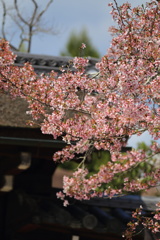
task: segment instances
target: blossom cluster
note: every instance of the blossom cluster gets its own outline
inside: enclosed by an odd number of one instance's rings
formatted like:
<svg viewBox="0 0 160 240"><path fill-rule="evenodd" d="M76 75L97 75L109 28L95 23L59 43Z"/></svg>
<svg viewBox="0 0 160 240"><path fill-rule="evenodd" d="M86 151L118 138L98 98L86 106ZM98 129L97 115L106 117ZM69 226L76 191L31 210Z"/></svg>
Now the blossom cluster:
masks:
<svg viewBox="0 0 160 240"><path fill-rule="evenodd" d="M152 232L153 235L154 233L154 239L156 239L158 240L158 238L156 238L156 233L160 232L160 222L156 220L160 220L160 213L158 212L155 213L153 217L154 218L146 217L148 216L143 216L142 211L143 211L143 207L141 205L140 208L136 209L132 214L133 221L128 223L128 227L125 232L123 236L124 237L128 240L132 240L132 238L136 233L137 226L142 226L140 231L148 230ZM157 205L158 207L160 204L159 202Z"/></svg>
<svg viewBox="0 0 160 240"><path fill-rule="evenodd" d="M37 75L34 71L33 67L28 63L21 67L14 66L15 55L9 49L9 44L3 40L0 40L0 91L8 92L14 97L20 96L25 99L29 104L30 111L27 113L31 114L34 120L39 120L41 127L42 133L53 135L54 140L60 137L68 144L65 148L55 153L53 157L54 161L59 162L64 162L72 159L76 160L80 155L79 162L82 157L82 162L74 174L72 178L64 177L64 190L58 196L65 200L65 196L73 197L80 200L98 196L102 196L106 195L110 197L128 191L135 191L147 188L156 184L159 180L159 170L147 176L149 180L147 184L143 179L138 179L131 181L125 178L121 189L111 186L110 184L116 175L122 173L126 172L135 167L141 162L145 161L149 157L143 152L134 150L124 154L120 152L122 147L126 146L128 137L129 138L134 134L140 135L147 130L155 141L160 138L160 93L159 89L160 83L160 30L159 18L160 14L160 2L155 0L151 1L144 6L139 6L132 9L129 3L125 3L118 7L117 0L111 5L112 9L111 13L117 25L109 30L112 32L113 37L111 45L106 54L96 65L99 72L98 76L94 77L86 73L85 69L88 65L88 59L80 57L74 58L72 64L73 68L63 72L59 75L53 71L45 76L45 74ZM91 154L96 149L109 151L111 155L111 160L99 168L99 171L91 175L87 171L85 163L90 158ZM154 144L151 148L153 155L160 152L158 145ZM159 215L155 215L155 219L159 219ZM82 43L82 48L86 47ZM69 204L66 200L65 205Z"/></svg>
<svg viewBox="0 0 160 240"><path fill-rule="evenodd" d="M80 198L86 198L86 192L88 192L87 196L96 194L93 189L97 189L102 182L109 182L117 172L127 171L139 162L144 160L145 155L137 152L130 152L125 155L120 156L119 153L122 147L126 145L126 138L136 134L140 135L147 130L155 140L159 138L160 134L159 128L160 124L160 119L159 98L160 94L158 86L160 85L159 66L160 61L159 58L160 52L159 43L159 2L153 0L150 4L146 3L146 8L140 7L131 9L130 4L124 4L117 9L112 5L112 12L113 18L117 21L119 28L112 28L112 32L114 36L111 46L106 54L97 65L99 72L99 76L95 78L86 74L85 69L88 63L88 59L75 57L72 64L76 71L67 70L58 76L54 71L47 75L38 76L30 64L26 63L23 67L18 67L14 66L14 61L15 57L9 49L9 44L3 40L0 41L0 52L1 66L0 77L1 89L15 97L20 96L28 101L31 114L35 120L42 119L41 125L41 129L44 134L52 134L55 139L62 136L67 145L62 151L56 152L53 158L56 161L67 161L74 158L76 154L83 155L86 160L91 150L102 149L110 151L112 158L112 162L107 165L100 168L99 172L89 178L84 178L83 187L78 189ZM160 149L154 144L152 149L156 154ZM124 164L117 163L122 157ZM138 187L137 182L131 184L134 185ZM73 183L75 188L75 177ZM67 188L70 189L72 184ZM66 191L66 194L71 194Z"/></svg>

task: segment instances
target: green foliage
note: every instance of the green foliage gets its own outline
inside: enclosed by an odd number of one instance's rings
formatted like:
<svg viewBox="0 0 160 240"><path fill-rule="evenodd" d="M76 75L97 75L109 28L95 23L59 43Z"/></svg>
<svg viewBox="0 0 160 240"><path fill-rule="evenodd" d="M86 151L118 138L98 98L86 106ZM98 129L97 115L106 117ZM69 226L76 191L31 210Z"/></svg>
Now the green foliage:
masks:
<svg viewBox="0 0 160 240"><path fill-rule="evenodd" d="M137 145L137 149L141 149L147 152L148 151L150 150L149 146L145 144L147 143L144 142L138 142Z"/></svg>
<svg viewBox="0 0 160 240"><path fill-rule="evenodd" d="M107 188L110 187L114 189L119 189L123 188L124 183L124 179L127 178L131 181L138 178L143 178L142 182L146 182L150 180L149 177L150 176L144 177L145 173L147 174L153 172L155 169L154 162L152 158L151 153L150 147L145 144L144 142L139 142L141 143L138 143L137 149L141 149L148 153L149 156L150 154L150 159L149 157L148 161L142 162L138 164L126 172L122 172L115 175L112 181L108 184L102 184L102 186L96 191L103 191ZM105 152L101 155L103 156L102 159L104 159ZM106 158L107 160L108 153L106 153ZM119 162L117 161L117 163L121 163ZM101 151L104 152L106 151Z"/></svg>
<svg viewBox="0 0 160 240"><path fill-rule="evenodd" d="M100 55L96 49L92 44L90 39L89 38L85 29L83 29L78 35L74 30L71 34L66 45L66 49L60 53L62 57L63 56L69 56L73 57L78 56L89 57L87 56L98 58L100 57ZM86 48L85 49L81 49L81 47L82 43L86 44Z"/></svg>
<svg viewBox="0 0 160 240"><path fill-rule="evenodd" d="M86 164L86 166L88 169L90 173L90 175L91 175L98 172L100 167L100 166L108 164L106 163L111 160L111 157L109 151L100 150L98 151L94 151L91 156L91 160Z"/></svg>
<svg viewBox="0 0 160 240"><path fill-rule="evenodd" d="M102 184L99 190L98 188L97 191L101 190L102 191L109 187L113 188L114 189L119 189L123 188L124 183L124 179L127 178L131 181L138 178L144 177L143 182L148 181L147 176L145 179L144 174L146 173L150 173L155 170L154 163L152 157L149 158L148 161L142 162L138 164L129 170L129 171L117 173L109 184ZM92 152L91 157L90 155L88 159L85 163L85 166L89 171L88 177L98 172L100 167L103 165L106 165L110 160L111 162L111 156L109 151L99 150L95 150L97 151ZM62 168L70 170L74 170L78 167L78 163L70 161L60 165ZM150 147L143 142L139 143L138 144L137 149L141 149L146 151L149 155L151 152ZM125 164L125 162L121 162L117 161L117 163L124 164ZM122 153L125 154L127 153Z"/></svg>
<svg viewBox="0 0 160 240"><path fill-rule="evenodd" d="M114 189L118 189L123 188L124 183L124 179L127 178L131 181L135 179L139 178L144 177L144 180L142 181L147 182L148 180L146 176L145 178L144 175L146 173L150 173L155 170L154 163L152 157L149 158L148 161L139 163L128 171L119 173L116 174L113 179L109 184L102 184L102 186L100 188L101 191L106 189L106 188L110 187ZM111 157L109 152L107 151L101 150L93 153L92 154L92 160L88 165L87 163L87 167L91 173L90 175L98 172L98 170L101 165L105 165L108 161L111 161ZM149 146L148 146L143 142L139 143L137 149L141 149L145 151L149 154L151 154L151 151ZM116 162L121 164L123 164L118 161ZM99 189L96 190L99 191Z"/></svg>
<svg viewBox="0 0 160 240"><path fill-rule="evenodd" d="M73 161L67 161L69 162L65 162L58 165L60 166L57 167L59 167L66 170L73 170L73 171L78 167L78 163L77 163Z"/></svg>
<svg viewBox="0 0 160 240"><path fill-rule="evenodd" d="M154 166L152 162L150 161L146 162L142 162L130 169L129 171L117 173L109 184L102 184L99 190L98 188L97 191L103 191L107 188L109 187L115 189L119 189L123 188L124 183L124 179L127 178L131 181L138 178L142 178L140 177L143 176L144 173L152 173L150 172L154 171ZM93 160L89 165L88 163L87 167L91 172L91 174L89 176L92 174L96 173L101 165L105 164L109 161L111 161L110 154L108 151L102 151L98 152L97 150L97 152L92 154L92 160ZM144 178L144 182L148 180ZM118 163L123 164L118 161L116 162Z"/></svg>
<svg viewBox="0 0 160 240"><path fill-rule="evenodd" d="M20 46L18 50L21 52L25 52L23 53L27 52L27 48L24 42L20 45Z"/></svg>

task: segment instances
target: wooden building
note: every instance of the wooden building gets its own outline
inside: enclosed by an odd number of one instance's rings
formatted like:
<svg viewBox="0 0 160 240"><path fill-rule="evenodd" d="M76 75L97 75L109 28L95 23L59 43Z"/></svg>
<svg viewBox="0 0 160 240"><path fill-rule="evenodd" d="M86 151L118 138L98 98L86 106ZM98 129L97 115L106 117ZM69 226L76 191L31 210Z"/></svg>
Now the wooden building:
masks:
<svg viewBox="0 0 160 240"><path fill-rule="evenodd" d="M42 134L39 128L33 127L29 127L26 123L30 117L26 115L27 103L21 99L12 99L6 94L1 93L0 104L0 240L57 240L120 240L127 223L131 220L131 212L140 205L144 205L144 210L146 214L150 214L154 209L155 200L148 198L141 199L139 196L130 196L121 198L109 199L97 199L79 202L72 199L69 207L65 208L60 200L56 199L56 193L60 189L53 188L51 183L54 172L58 166L52 160L53 152L58 150L65 146L64 142L60 140L53 140L52 136ZM53 69L59 71L60 67L68 65L69 58L42 56L21 53L17 52L17 57L15 65L21 66L24 62L28 61L32 63L36 72L49 72ZM97 60L91 58L89 61L88 71L92 71ZM143 233L134 239L144 239ZM149 239L153 239L151 234L148 233Z"/></svg>

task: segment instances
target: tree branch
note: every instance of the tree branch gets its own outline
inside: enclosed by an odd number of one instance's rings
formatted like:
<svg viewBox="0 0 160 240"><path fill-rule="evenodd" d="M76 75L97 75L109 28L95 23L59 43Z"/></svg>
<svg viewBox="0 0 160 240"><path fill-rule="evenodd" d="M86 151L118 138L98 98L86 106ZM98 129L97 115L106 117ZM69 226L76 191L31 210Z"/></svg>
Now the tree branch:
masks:
<svg viewBox="0 0 160 240"><path fill-rule="evenodd" d="M20 13L17 3L17 0L14 0L14 3L17 14L20 20L28 26L29 26L29 23L24 19Z"/></svg>
<svg viewBox="0 0 160 240"><path fill-rule="evenodd" d="M2 25L2 37L7 40L5 32L5 28L6 18L7 10L6 9L6 5L3 0L1 0L1 1L3 8L3 12Z"/></svg>
<svg viewBox="0 0 160 240"><path fill-rule="evenodd" d="M40 12L36 19L36 20L35 24L40 21L40 19L45 12L46 12L53 1L54 0L50 0L47 4L44 10Z"/></svg>
<svg viewBox="0 0 160 240"><path fill-rule="evenodd" d="M121 28L122 30L122 25L125 26L124 22L123 21L122 15L120 11L120 9L116 0L114 0L115 5L118 13L121 20Z"/></svg>
<svg viewBox="0 0 160 240"><path fill-rule="evenodd" d="M31 19L29 24L31 28L32 26L33 28L34 22L35 17L36 19L36 14L38 9L38 5L35 0L32 0L32 1L34 5L34 11L33 11Z"/></svg>

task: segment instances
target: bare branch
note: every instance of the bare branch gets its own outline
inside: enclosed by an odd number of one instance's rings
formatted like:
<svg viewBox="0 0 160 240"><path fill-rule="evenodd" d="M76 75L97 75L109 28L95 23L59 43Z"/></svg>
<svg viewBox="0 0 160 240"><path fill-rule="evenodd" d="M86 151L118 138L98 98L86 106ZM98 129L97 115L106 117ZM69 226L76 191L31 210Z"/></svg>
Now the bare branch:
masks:
<svg viewBox="0 0 160 240"><path fill-rule="evenodd" d="M4 39L8 39L6 37L5 30L6 16L7 13L6 6L3 0L1 0L1 1L3 8L3 12L2 25L2 36Z"/></svg>
<svg viewBox="0 0 160 240"><path fill-rule="evenodd" d="M38 9L38 5L35 0L32 0L32 1L34 5L34 11L33 11L31 19L29 24L30 26L30 28L32 28L34 23L34 19L36 18L36 14Z"/></svg>
<svg viewBox="0 0 160 240"><path fill-rule="evenodd" d="M42 11L41 12L40 7L37 2L37 0L30 0L30 3L31 1L33 5L32 7L32 11L30 11L30 15L27 17L22 13L18 0L14 0L13 3L13 7L10 9L8 7L4 0L0 0L2 4L3 10L2 29L2 35L6 40L6 32L5 34L6 26L6 19L8 15L20 30L19 37L20 38L19 47L23 44L24 41L27 42L27 52L30 52L31 48L32 40L33 36L37 33L46 33L55 34L52 27L48 28L42 26L41 21L41 19L45 12L46 12L53 1L54 0L48 0L48 2ZM14 11L16 12L11 12L11 10Z"/></svg>
<svg viewBox="0 0 160 240"><path fill-rule="evenodd" d="M53 1L54 0L50 0L43 11L41 11L37 17L37 18L35 23L39 22L41 17L42 17L42 15L46 12Z"/></svg>
<svg viewBox="0 0 160 240"><path fill-rule="evenodd" d="M39 26L36 27L38 28L34 28L32 32L33 32L33 35L37 35L35 34L39 33L52 34L56 34L57 32L51 29L54 27L47 28L43 28Z"/></svg>
<svg viewBox="0 0 160 240"><path fill-rule="evenodd" d="M17 2L17 0L14 0L14 3L17 14L20 20L24 23L29 26L29 23L24 19L20 13Z"/></svg>
<svg viewBox="0 0 160 240"><path fill-rule="evenodd" d="M11 19L16 23L16 25L20 28L21 32L24 32L24 28L19 20L19 18L18 20L15 16L11 15L10 14Z"/></svg>
<svg viewBox="0 0 160 240"><path fill-rule="evenodd" d="M123 21L122 15L120 11L120 9L118 5L117 0L114 0L115 5L118 13L121 20L121 30L122 28L122 24L124 26L125 25Z"/></svg>

